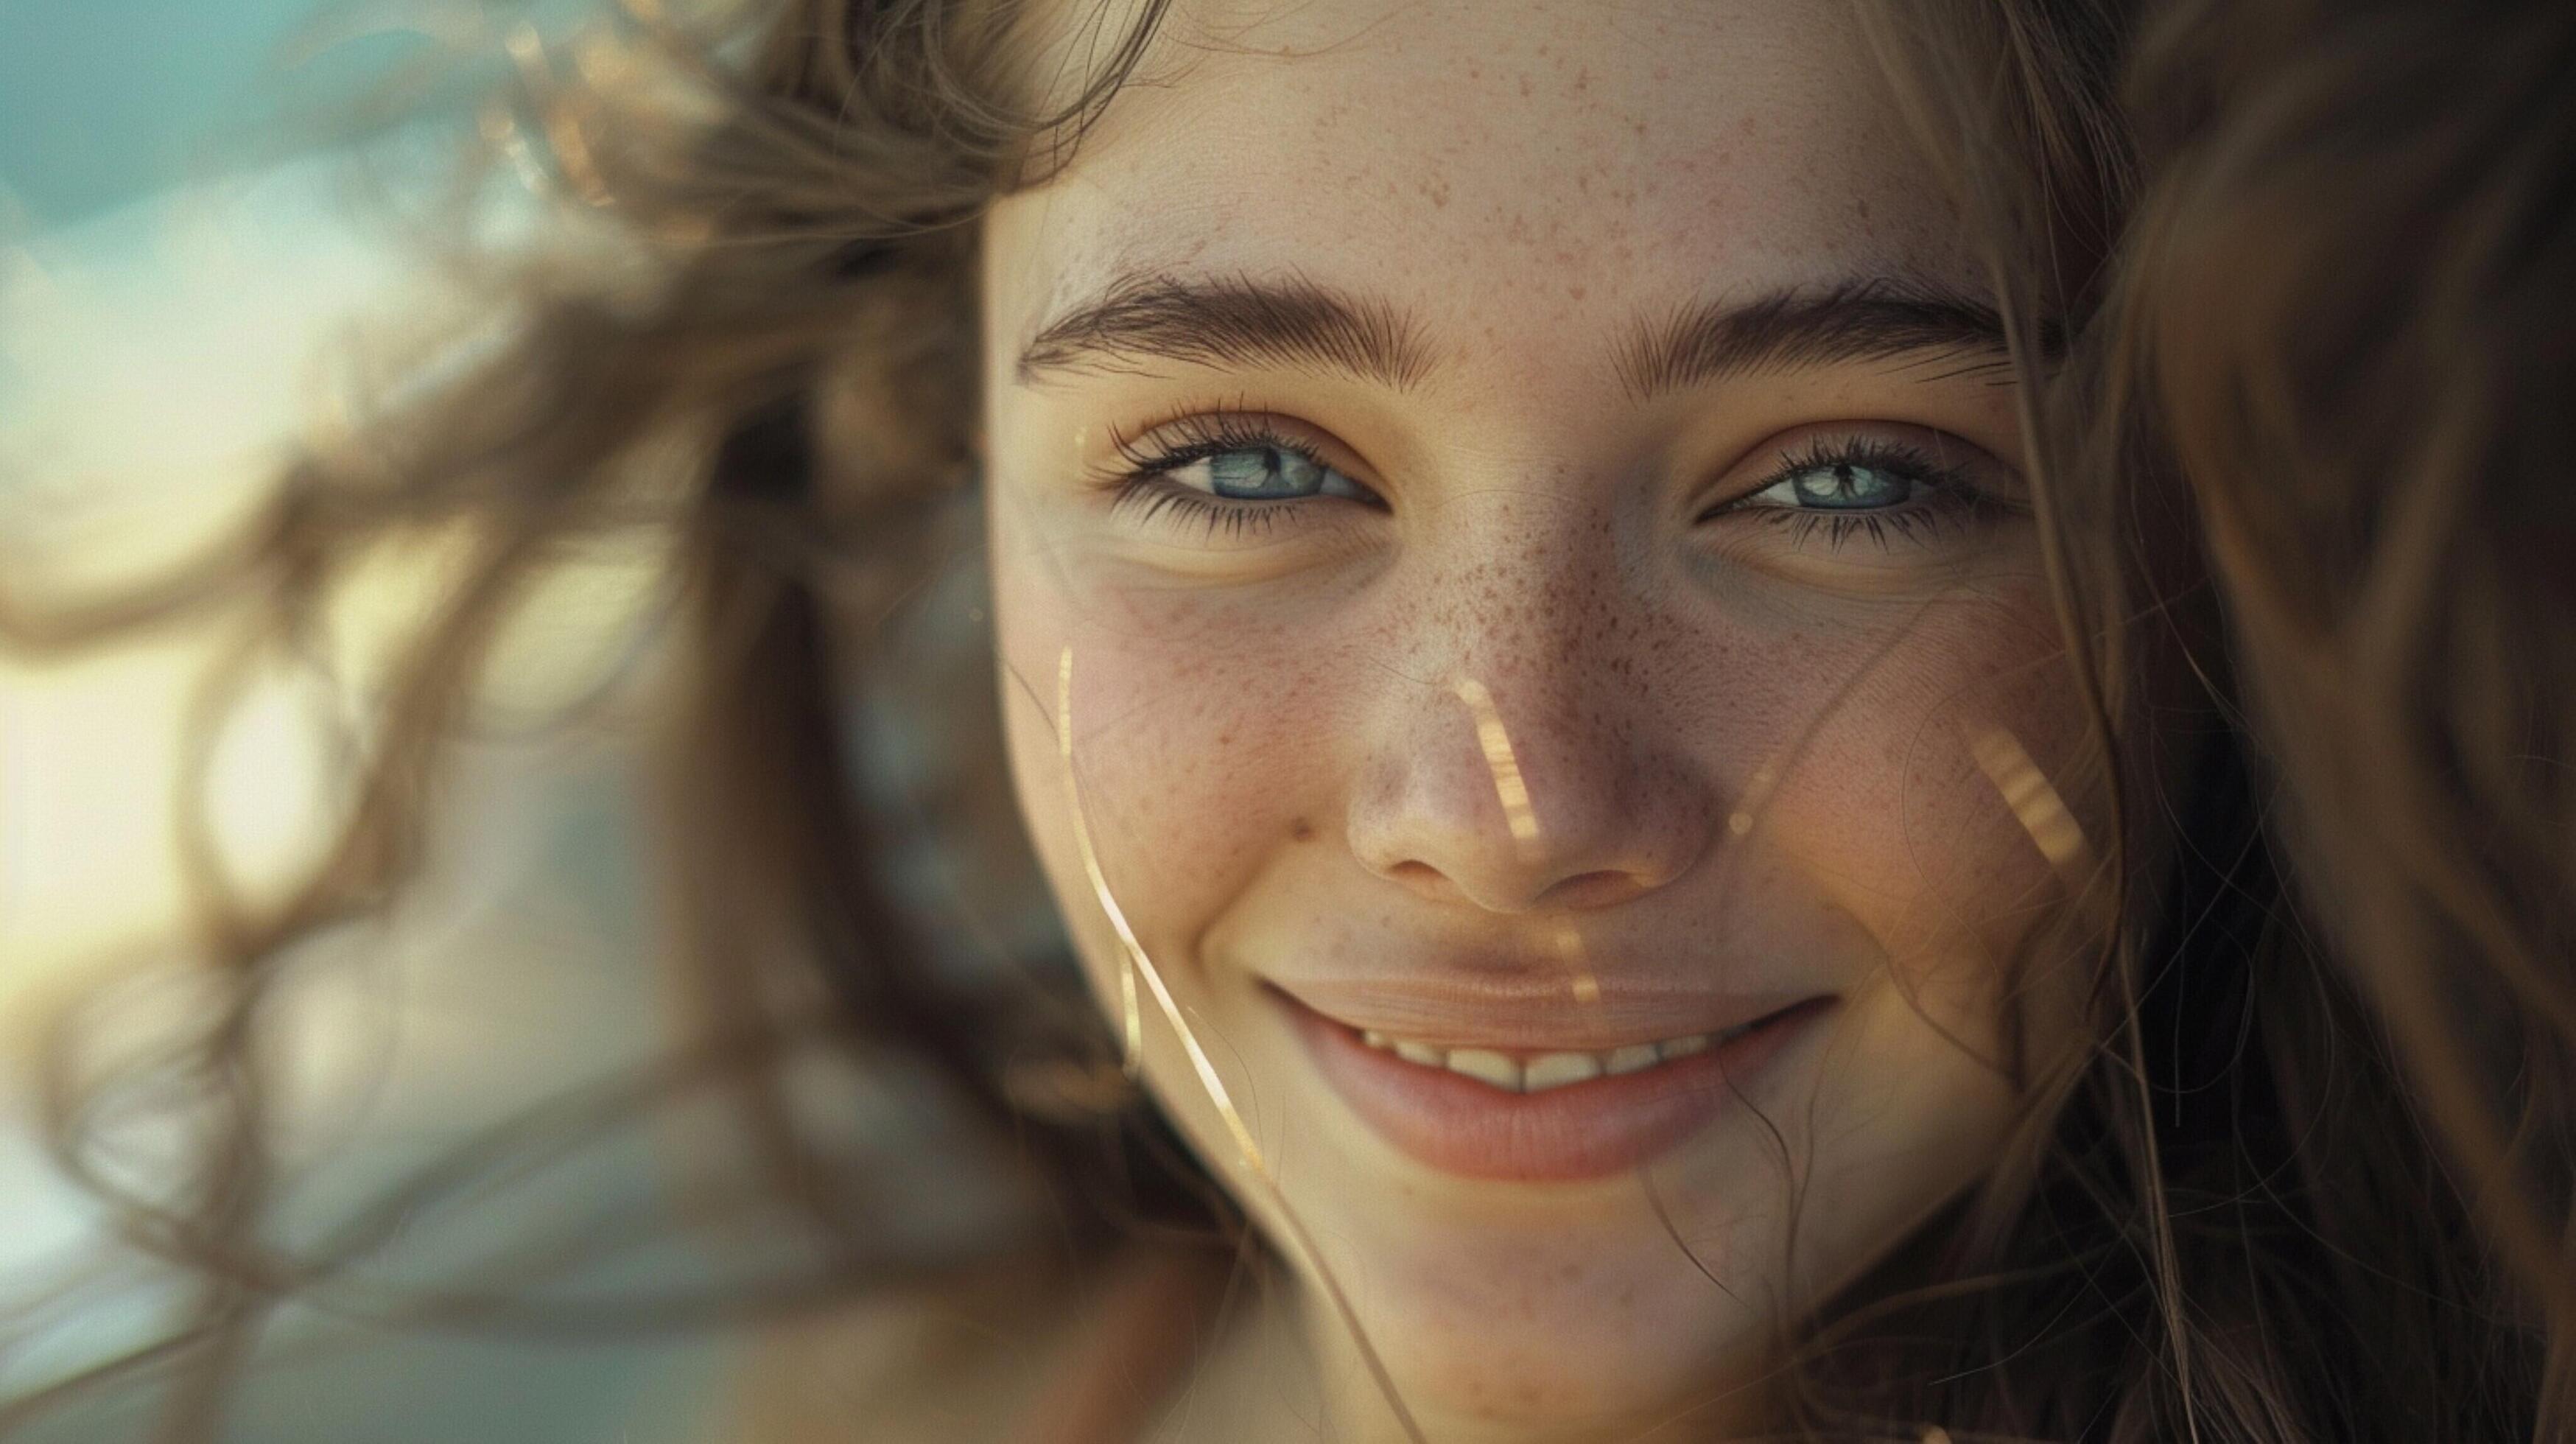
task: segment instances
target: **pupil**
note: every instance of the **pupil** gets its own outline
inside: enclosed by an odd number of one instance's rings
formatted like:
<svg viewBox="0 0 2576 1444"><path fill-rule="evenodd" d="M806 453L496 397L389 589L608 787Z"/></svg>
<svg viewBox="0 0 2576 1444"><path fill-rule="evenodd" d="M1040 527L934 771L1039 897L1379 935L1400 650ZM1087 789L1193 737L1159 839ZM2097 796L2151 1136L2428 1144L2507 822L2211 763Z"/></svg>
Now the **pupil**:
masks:
<svg viewBox="0 0 2576 1444"><path fill-rule="evenodd" d="M1813 470L1795 480L1795 492L1800 500L1823 509L1865 509L1890 505L1901 499L1901 485L1874 468L1847 462L1839 462Z"/></svg>
<svg viewBox="0 0 2576 1444"><path fill-rule="evenodd" d="M1274 447L1261 447L1226 453L1212 458L1208 462L1211 482L1218 494L1233 497L1257 497L1302 494L1301 478L1289 474L1296 459Z"/></svg>

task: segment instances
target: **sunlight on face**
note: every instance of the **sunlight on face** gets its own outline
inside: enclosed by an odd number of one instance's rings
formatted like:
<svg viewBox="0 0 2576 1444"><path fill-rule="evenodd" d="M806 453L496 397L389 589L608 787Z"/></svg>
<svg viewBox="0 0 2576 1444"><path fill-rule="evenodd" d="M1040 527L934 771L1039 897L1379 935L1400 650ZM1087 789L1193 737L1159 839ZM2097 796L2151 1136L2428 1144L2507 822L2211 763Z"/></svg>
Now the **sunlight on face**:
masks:
<svg viewBox="0 0 2576 1444"><path fill-rule="evenodd" d="M2057 895L2049 862L1999 790L1998 768L2063 758L2078 730L2026 509L2011 379L1957 222L1910 148L1864 42L1834 7L1796 4L1319 3L1229 11L1185 5L1065 174L1000 206L984 238L989 499L1012 759L1029 825L1107 1007L1120 1008L1121 947L1085 869L1054 727L1069 707L1071 764L1101 875L1318 1253L1304 1256L1166 1018L1142 1012L1148 1083L1312 1283L1329 1270L1414 1411L1442 1437L1729 1416L1725 1392L1818 1293L1850 1279L1991 1164L2035 1039L2063 1036L2079 970L2010 967ZM1309 1302L1342 1438L1386 1427L1329 1315Z"/></svg>

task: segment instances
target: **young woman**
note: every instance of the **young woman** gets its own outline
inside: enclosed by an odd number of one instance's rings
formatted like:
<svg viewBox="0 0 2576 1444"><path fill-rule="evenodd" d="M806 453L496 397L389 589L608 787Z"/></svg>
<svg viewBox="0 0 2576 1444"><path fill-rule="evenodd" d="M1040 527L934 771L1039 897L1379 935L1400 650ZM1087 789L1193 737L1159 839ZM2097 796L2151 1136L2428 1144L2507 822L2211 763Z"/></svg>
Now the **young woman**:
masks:
<svg viewBox="0 0 2576 1444"><path fill-rule="evenodd" d="M585 531L666 509L684 600L671 753L678 932L725 1041L813 1034L937 1079L947 1144L999 1207L960 1208L955 1174L882 1147L836 1163L769 1088L750 1113L832 1249L830 1276L966 1322L944 1372L822 1330L784 1339L733 1437L1706 1438L2423 1439L2529 1432L2532 1367L2401 1083L2352 988L2312 954L2269 870L2179 498L2143 469L2091 488L2047 445L2094 377L2055 374L2093 327L2127 159L2106 116L2128 18L2078 3L1868 11L1779 3L848 4L788 4L695 88L716 113L650 126L590 89L546 95L556 166L632 240L619 265L529 281L511 348L297 471L257 555L292 615L368 542L463 521L472 562L391 699L346 844L304 896L225 932L237 1027L214 1030L210 1067L241 1055L281 948L400 878L427 768L515 591ZM972 801L1002 761L1076 968L976 969L896 865L948 848L988 922L1013 871ZM181 1251L253 1260L264 1117L239 1087ZM206 1424L273 1281L301 1265L215 1274L173 1430ZM923 665L910 630L951 566L989 573L991 695ZM1189 1222L1216 1223L1267 1286L1226 1294Z"/></svg>

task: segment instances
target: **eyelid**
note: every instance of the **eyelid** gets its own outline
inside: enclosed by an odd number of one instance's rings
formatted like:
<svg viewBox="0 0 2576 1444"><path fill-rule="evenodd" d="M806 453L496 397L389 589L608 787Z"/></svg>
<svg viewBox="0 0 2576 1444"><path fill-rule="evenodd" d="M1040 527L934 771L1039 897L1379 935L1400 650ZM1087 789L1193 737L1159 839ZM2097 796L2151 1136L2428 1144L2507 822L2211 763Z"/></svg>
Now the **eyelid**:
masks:
<svg viewBox="0 0 2576 1444"><path fill-rule="evenodd" d="M1095 471L1095 481L1114 489L1144 476L1174 469L1183 462L1171 459L1188 453L1194 445L1205 448L1185 458L1191 461L1229 449L1274 445L1292 451L1353 481L1376 495L1382 491L1369 470L1347 447L1321 428L1284 413L1240 405L1189 407L1132 432L1113 424L1109 429L1113 458Z"/></svg>
<svg viewBox="0 0 2576 1444"><path fill-rule="evenodd" d="M1342 460L1348 451L1319 428L1281 413L1238 405L1231 407L1192 407L1132 434L1113 424L1108 431L1113 455L1089 467L1090 486L1107 498L1111 516L1123 516L1138 535L1157 531L1195 533L1184 545L1194 551L1238 552L1262 549L1292 532L1309 539L1329 534L1357 518L1346 506L1317 503L1357 501L1363 509L1383 510L1385 505L1363 467ZM1227 497L1176 479L1174 473L1214 456L1260 447L1290 451L1341 476L1366 495L1354 498L1345 492L1274 498Z"/></svg>
<svg viewBox="0 0 2576 1444"><path fill-rule="evenodd" d="M1719 473L1715 499L1694 503L1691 516L1701 522L1735 509L1766 510L1744 507L1752 498L1804 470L1875 450L1889 463L1912 473L1925 473L1942 488L2012 512L2028 509L2018 470L1983 447L1955 433L1915 423L1856 421L1804 425L1775 433L1742 452Z"/></svg>

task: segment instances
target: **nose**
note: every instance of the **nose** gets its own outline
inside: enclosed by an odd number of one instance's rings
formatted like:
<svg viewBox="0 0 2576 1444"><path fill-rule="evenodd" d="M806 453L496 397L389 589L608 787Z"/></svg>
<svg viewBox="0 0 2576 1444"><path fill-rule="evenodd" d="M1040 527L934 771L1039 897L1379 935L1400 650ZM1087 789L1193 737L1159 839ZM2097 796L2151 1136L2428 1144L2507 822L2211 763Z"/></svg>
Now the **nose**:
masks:
<svg viewBox="0 0 2576 1444"><path fill-rule="evenodd" d="M1520 661L1491 681L1462 671L1446 687L1398 682L1416 695L1392 717L1349 812L1349 842L1355 856L1373 871L1435 901L1510 914L1612 907L1660 888L1688 870L1712 843L1718 810L1707 779L1660 741L1638 713L1638 699L1617 697L1581 664L1561 655Z"/></svg>

